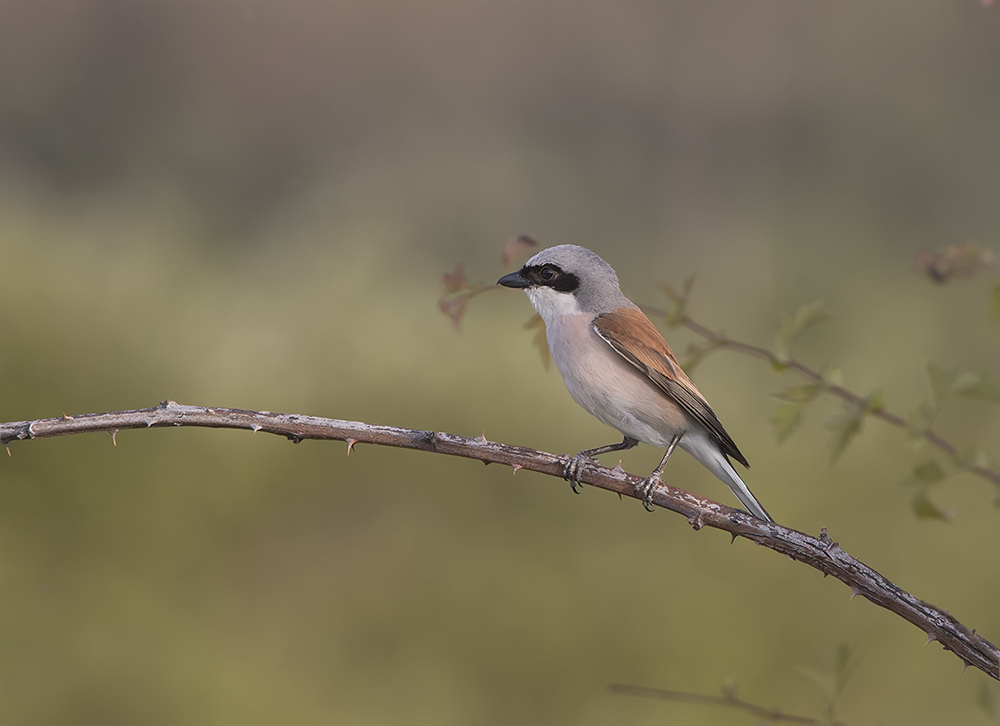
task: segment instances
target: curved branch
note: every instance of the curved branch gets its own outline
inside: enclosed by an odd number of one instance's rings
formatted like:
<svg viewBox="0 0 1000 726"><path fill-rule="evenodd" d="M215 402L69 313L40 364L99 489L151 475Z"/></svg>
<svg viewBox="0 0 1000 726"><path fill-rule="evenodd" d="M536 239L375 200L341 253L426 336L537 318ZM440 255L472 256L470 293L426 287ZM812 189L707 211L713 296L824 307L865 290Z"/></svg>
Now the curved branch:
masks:
<svg viewBox="0 0 1000 726"><path fill-rule="evenodd" d="M821 373L792 358L785 359L768 349L729 338L724 332L717 332L697 322L686 314L682 313L677 319L677 323L709 341L714 347L732 350L766 361L773 365L792 370L814 383L822 386L822 390L863 409L870 415L892 425L906 429L906 421L901 417L882 408L872 409L864 398L844 387L825 381ZM929 427L918 435L945 453L954 461L958 452L955 446ZM964 470L1000 486L1000 472L971 462L965 463L956 462ZM648 314L666 316L665 310L641 306Z"/></svg>
<svg viewBox="0 0 1000 726"><path fill-rule="evenodd" d="M115 435L118 430L174 426L244 429L282 435L297 443L305 439L344 440L348 445L348 453L357 442L421 450L509 465L561 478L569 458L528 448L487 441L484 436L472 439L446 433L401 428L300 415L181 405L167 400L155 408L6 423L0 424L0 443L103 430ZM819 538L773 523L765 522L745 513L662 483L653 491L653 503L685 516L694 529L712 527L749 540L804 563L847 584L853 592L907 620L970 665L1000 681L1000 652L997 647L960 623L947 612L918 599L844 551L823 531ZM581 474L582 482L626 496L638 498L634 486L642 480L621 470L586 463Z"/></svg>

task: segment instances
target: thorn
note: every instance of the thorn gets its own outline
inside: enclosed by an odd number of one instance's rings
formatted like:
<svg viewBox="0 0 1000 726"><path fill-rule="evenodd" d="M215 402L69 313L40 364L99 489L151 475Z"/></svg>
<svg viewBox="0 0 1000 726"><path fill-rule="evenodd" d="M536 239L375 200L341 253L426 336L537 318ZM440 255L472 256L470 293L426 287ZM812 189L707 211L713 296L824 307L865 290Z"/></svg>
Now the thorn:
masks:
<svg viewBox="0 0 1000 726"><path fill-rule="evenodd" d="M625 472L621 465L621 459L614 469L612 469L612 473L616 474L620 474L624 475L626 473Z"/></svg>
<svg viewBox="0 0 1000 726"><path fill-rule="evenodd" d="M521 465L517 464L513 464L511 465L512 469L512 474L516 474L516 472L522 468L523 468Z"/></svg>
<svg viewBox="0 0 1000 726"><path fill-rule="evenodd" d="M926 646L927 645L933 641L937 640L937 637L932 633L927 631L926 636L927 634L927 639L924 645Z"/></svg>
<svg viewBox="0 0 1000 726"><path fill-rule="evenodd" d="M856 586L852 586L851 588L852 592L850 599L851 600L852 600L857 596L861 594L861 590L857 587Z"/></svg>
<svg viewBox="0 0 1000 726"><path fill-rule="evenodd" d="M825 572L823 574L824 579L828 577L829 575L829 573Z"/></svg>
<svg viewBox="0 0 1000 726"><path fill-rule="evenodd" d="M112 436L113 444L116 448L117 445L116 440L116 435L118 431L117 429L114 429L109 431L110 435Z"/></svg>
<svg viewBox="0 0 1000 726"><path fill-rule="evenodd" d="M971 663L970 662L963 659L963 668L962 673L963 675Z"/></svg>
<svg viewBox="0 0 1000 726"><path fill-rule="evenodd" d="M6 443L4 444L7 451L9 457L12 457L12 454L9 448L9 444Z"/></svg>
<svg viewBox="0 0 1000 726"><path fill-rule="evenodd" d="M257 431L262 429L262 426L256 424L252 426L251 426L254 436L257 432Z"/></svg>
<svg viewBox="0 0 1000 726"><path fill-rule="evenodd" d="M145 422L146 426L148 427L152 427L153 423L153 420L151 419L147 419Z"/></svg>
<svg viewBox="0 0 1000 726"><path fill-rule="evenodd" d="M481 435L476 438L476 441L483 443L487 443L488 440L486 439L485 434L485 426L481 434Z"/></svg>
<svg viewBox="0 0 1000 726"><path fill-rule="evenodd" d="M623 499L621 492L617 492L617 493L621 502Z"/></svg>
<svg viewBox="0 0 1000 726"><path fill-rule="evenodd" d="M63 410L61 419L67 421L72 420L72 417L68 415Z"/></svg>
<svg viewBox="0 0 1000 726"><path fill-rule="evenodd" d="M347 454L349 457L354 445L358 442L354 439L349 438L344 440L347 445Z"/></svg>
<svg viewBox="0 0 1000 726"><path fill-rule="evenodd" d="M487 466L494 462L491 461L486 459L481 459L485 466Z"/></svg>
<svg viewBox="0 0 1000 726"><path fill-rule="evenodd" d="M734 533L730 533L731 535L731 545L734 544L738 536L738 535Z"/></svg>

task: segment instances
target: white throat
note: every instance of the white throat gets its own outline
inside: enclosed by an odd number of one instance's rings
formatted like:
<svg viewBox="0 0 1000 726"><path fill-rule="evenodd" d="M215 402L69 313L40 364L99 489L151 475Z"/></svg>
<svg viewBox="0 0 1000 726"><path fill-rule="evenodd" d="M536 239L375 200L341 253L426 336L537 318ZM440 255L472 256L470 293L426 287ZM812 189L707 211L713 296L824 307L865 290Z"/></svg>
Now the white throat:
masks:
<svg viewBox="0 0 1000 726"><path fill-rule="evenodd" d="M530 287L526 292L533 306L537 312L547 324L562 316L579 314L583 312L580 307L575 295L567 292L560 292L548 287Z"/></svg>

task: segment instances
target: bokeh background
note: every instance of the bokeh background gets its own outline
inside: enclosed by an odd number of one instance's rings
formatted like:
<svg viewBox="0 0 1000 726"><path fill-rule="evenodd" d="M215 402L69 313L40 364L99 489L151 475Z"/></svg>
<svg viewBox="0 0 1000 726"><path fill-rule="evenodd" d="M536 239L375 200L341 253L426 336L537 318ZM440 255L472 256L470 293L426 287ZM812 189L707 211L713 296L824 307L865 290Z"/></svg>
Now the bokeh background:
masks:
<svg viewBox="0 0 1000 726"><path fill-rule="evenodd" d="M820 298L833 316L798 339L792 352L812 367L836 366L858 394L884 389L888 409L904 414L930 397L927 362L1000 376L1000 330L989 314L989 274L935 287L914 263L916 251L971 241L997 250L1000 208L1000 12L983 2L865 3L82 2L0 3L0 418L6 421L152 406L161 401L294 412L445 431L568 453L610 441L615 435L580 410L532 349L525 296L501 289L473 300L458 333L437 309L442 274L461 262L472 281L495 281L505 240L526 231L545 244L582 243L612 262L633 300L663 307L661 286L698 274L689 311L701 323L770 347L782 315ZM808 568L716 531L693 532L684 520L589 488L576 497L562 480L425 453L287 440L243 432L185 429L84 435L16 444L0 460L0 720L13 724L732 724L754 719L727 710L609 695L610 682L715 694L728 681L748 700L810 716L826 715L838 651L850 649L850 677L835 703L837 716L853 724L987 724L994 684L903 622ZM904 432L873 420L833 467L825 422L842 408L834 399L811 404L800 429L780 447L770 424L776 392L801 381L732 352L705 360L693 376L754 466L746 480L779 521L816 535L823 526L847 549L917 596L941 606L994 642L1000 641L1000 530L994 485L957 473L929 493L951 521L916 518L905 478L934 452L909 448ZM950 440L1000 458L998 406L959 399L945 405L935 427ZM733 505L729 491L684 454L669 465L670 482ZM662 454L646 445L623 455L625 469L645 474ZM678 352L695 338L661 326Z"/></svg>

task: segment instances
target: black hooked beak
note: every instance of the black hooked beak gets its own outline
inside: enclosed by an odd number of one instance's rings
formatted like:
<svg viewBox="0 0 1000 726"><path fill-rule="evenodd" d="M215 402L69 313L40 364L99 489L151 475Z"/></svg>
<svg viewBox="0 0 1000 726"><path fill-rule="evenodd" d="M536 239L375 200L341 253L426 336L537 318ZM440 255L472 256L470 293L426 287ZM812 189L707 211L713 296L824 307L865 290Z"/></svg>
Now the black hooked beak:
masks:
<svg viewBox="0 0 1000 726"><path fill-rule="evenodd" d="M510 273L500 278L496 284L511 288L525 288L530 287L532 283L522 274L522 270L516 272Z"/></svg>

